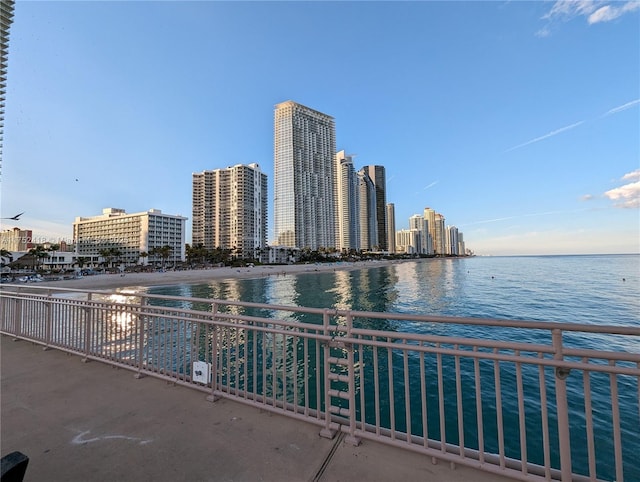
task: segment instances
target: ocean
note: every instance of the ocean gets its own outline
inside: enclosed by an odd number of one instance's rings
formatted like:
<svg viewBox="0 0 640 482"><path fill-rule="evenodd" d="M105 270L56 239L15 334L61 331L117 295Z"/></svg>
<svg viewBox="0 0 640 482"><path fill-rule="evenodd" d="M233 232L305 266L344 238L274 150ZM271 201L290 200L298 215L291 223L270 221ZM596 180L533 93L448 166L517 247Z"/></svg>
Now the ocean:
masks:
<svg viewBox="0 0 640 482"><path fill-rule="evenodd" d="M568 256L473 257L469 258L426 259L358 269L245 279L218 280L206 283L137 288L152 294L205 298L229 299L283 305L482 318L510 319L640 327L640 255L576 255ZM621 383L621 410L625 440L625 475L627 480L640 480L640 470L634 459L640 448L640 428L638 400L638 379ZM507 341L538 342L539 333L459 325L455 326L409 323L393 329L458 336L485 337ZM640 339L610 335L566 334L566 345L578 348L619 349L640 353ZM598 477L608 480L615 479L612 453L603 452L610 461L599 461ZM594 391L594 406L606 406L607 382ZM578 464L573 471L586 473L587 468ZM602 390L602 403L598 399L598 390ZM584 460L584 454L579 454L577 460ZM603 432L600 437L611 436Z"/></svg>

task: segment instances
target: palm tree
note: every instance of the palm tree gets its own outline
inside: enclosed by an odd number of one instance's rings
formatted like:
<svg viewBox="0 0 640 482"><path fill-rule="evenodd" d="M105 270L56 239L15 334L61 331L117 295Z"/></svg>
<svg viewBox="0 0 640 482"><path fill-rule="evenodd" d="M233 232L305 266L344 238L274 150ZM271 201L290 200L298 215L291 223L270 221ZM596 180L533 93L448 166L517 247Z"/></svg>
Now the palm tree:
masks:
<svg viewBox="0 0 640 482"><path fill-rule="evenodd" d="M9 264L12 260L12 256L11 252L5 249L0 249L0 258L2 266L5 266L6 262L4 261L9 261Z"/></svg>
<svg viewBox="0 0 640 482"><path fill-rule="evenodd" d="M52 244L48 247L47 251L54 253L60 249L60 245L58 244ZM53 264L49 266L50 270L54 269L53 268Z"/></svg>
<svg viewBox="0 0 640 482"><path fill-rule="evenodd" d="M44 247L38 246L29 250L28 253L33 259L33 265L34 271L37 271L39 267L41 259L49 257Z"/></svg>
<svg viewBox="0 0 640 482"><path fill-rule="evenodd" d="M149 255L150 254L144 251L139 254L139 255L142 259L143 257L143 265L146 265L146 259Z"/></svg>
<svg viewBox="0 0 640 482"><path fill-rule="evenodd" d="M164 245L163 247L159 248L158 249L158 253L161 257L162 259L162 265L163 271L165 268L166 261L170 256L171 254L173 249L172 247L168 245Z"/></svg>

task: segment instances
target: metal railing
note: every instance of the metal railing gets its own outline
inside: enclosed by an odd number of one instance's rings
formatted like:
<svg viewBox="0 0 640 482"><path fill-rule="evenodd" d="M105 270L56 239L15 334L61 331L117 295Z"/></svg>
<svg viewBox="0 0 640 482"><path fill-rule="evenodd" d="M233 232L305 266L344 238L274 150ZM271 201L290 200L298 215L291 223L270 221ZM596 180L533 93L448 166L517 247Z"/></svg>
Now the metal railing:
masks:
<svg viewBox="0 0 640 482"><path fill-rule="evenodd" d="M341 431L352 444L368 438L421 453L427 456L523 480L640 480L640 470L634 458L640 449L640 327L596 326L581 324L441 317L268 305L233 301L121 293L10 286L0 289L0 329L2 333L133 370L137 376L151 375L207 392L209 400L225 397L319 425L321 436L330 437Z"/></svg>

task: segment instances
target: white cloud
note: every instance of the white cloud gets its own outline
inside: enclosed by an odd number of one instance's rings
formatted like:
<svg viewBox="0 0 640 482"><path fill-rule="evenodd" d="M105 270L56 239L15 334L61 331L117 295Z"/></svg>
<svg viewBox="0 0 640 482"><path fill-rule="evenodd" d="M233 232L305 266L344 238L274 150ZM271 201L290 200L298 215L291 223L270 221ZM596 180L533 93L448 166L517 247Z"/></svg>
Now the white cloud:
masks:
<svg viewBox="0 0 640 482"><path fill-rule="evenodd" d="M621 179L627 181L625 180L639 179L640 181L640 169L638 169L636 170L626 174Z"/></svg>
<svg viewBox="0 0 640 482"><path fill-rule="evenodd" d="M636 10L640 7L640 2L636 1L630 1L621 6L622 7L607 5L600 8L588 16L588 23L591 24L610 21L619 17L626 13Z"/></svg>
<svg viewBox="0 0 640 482"><path fill-rule="evenodd" d="M604 196L616 202L613 206L620 208L640 208L640 180L638 180L610 190L604 193ZM622 177L622 181L629 181L635 179L640 179L640 169L626 174Z"/></svg>
<svg viewBox="0 0 640 482"><path fill-rule="evenodd" d="M640 9L640 1L634 0L623 2L610 2L603 0L557 0L546 14L540 18L549 22L535 34L540 37L546 37L550 35L551 31L548 24L556 21L567 22L577 17L586 17L587 24L592 25L597 23L608 22L618 18L623 15L634 11Z"/></svg>

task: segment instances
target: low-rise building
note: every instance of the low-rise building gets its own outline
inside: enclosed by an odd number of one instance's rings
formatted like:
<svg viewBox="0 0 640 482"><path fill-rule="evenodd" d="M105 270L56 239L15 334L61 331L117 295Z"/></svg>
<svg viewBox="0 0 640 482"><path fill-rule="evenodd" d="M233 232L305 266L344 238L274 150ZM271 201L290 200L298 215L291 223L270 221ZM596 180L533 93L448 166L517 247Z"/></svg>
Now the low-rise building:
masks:
<svg viewBox="0 0 640 482"><path fill-rule="evenodd" d="M110 265L121 265L144 264L160 260L168 265L185 260L185 229L186 217L166 214L157 209L127 215L124 209L104 208L102 215L91 217L77 217L73 225L73 235L76 245L77 259L89 266L95 266L105 262ZM164 254L159 252L165 248Z"/></svg>

